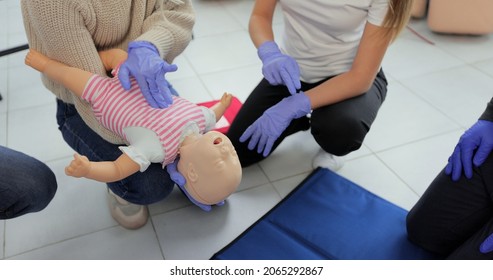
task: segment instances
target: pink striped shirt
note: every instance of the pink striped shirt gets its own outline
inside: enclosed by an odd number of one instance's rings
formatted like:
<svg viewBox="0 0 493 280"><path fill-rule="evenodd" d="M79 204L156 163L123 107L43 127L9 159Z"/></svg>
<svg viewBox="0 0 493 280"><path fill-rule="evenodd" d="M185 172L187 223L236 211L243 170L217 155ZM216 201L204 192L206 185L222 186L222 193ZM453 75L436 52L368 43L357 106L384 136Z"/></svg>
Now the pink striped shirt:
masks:
<svg viewBox="0 0 493 280"><path fill-rule="evenodd" d="M121 85L117 77L118 68L113 71L114 78L102 77L98 75L93 75L89 80L83 92L82 98L90 103L97 119L103 126L128 140L123 129L129 127L143 127L154 131L158 137L164 150L165 156L163 166L173 162L177 155L183 128L190 122L196 122L200 133L204 133L206 126L206 120L202 109L197 105L185 99L179 97L173 96L173 104L167 108L163 109L152 108L144 98L136 81L132 79L130 91L126 91Z"/></svg>

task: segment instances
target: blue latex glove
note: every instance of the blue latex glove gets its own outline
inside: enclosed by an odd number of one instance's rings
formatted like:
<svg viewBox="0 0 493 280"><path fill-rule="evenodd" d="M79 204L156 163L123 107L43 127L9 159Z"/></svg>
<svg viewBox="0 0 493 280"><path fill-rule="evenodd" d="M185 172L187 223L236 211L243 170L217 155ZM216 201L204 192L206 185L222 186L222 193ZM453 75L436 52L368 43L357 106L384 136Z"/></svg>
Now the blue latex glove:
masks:
<svg viewBox="0 0 493 280"><path fill-rule="evenodd" d="M181 173L177 170L177 165L179 160L178 156L173 163L171 163L166 166L167 171L169 174L171 178L175 183L187 197L190 201L205 211L210 211L212 207L209 205L204 204L197 201L188 193L185 187L186 181L186 180ZM220 202L222 203L216 204L220 206L224 204L224 202Z"/></svg>
<svg viewBox="0 0 493 280"><path fill-rule="evenodd" d="M170 92L169 85L165 78L165 74L169 72L173 72L177 70L177 66L173 64L169 64L160 57L157 48L149 42L143 41L130 42L128 49L128 58L121 66L119 72L118 77L124 89L129 90L131 85L130 76L134 76L145 98L151 107L158 108L165 108L172 104L172 93Z"/></svg>
<svg viewBox="0 0 493 280"><path fill-rule="evenodd" d="M493 251L493 234L492 234L486 238L480 246L480 252L485 254Z"/></svg>
<svg viewBox="0 0 493 280"><path fill-rule="evenodd" d="M267 41L259 46L258 51L258 55L263 63L262 72L267 81L272 85L280 85L282 84L286 86L291 94L295 94L301 87L299 66L293 58L287 55L282 54L277 44L272 41Z"/></svg>
<svg viewBox="0 0 493 280"><path fill-rule="evenodd" d="M448 175L452 175L452 180L457 181L461 176L463 171L467 179L472 178L473 172L472 164L479 166L485 161L493 149L493 122L484 120L479 120L462 135L451 156L449 159L444 172Z"/></svg>
<svg viewBox="0 0 493 280"><path fill-rule="evenodd" d="M285 98L264 112L262 116L256 120L253 124L249 126L240 138L240 142L245 142L250 138L248 145L248 149L253 150L257 145L257 153L262 153L265 158L270 152L274 143L286 128L288 127L292 120L305 116L311 112L311 104L309 99L303 91L299 93Z"/></svg>

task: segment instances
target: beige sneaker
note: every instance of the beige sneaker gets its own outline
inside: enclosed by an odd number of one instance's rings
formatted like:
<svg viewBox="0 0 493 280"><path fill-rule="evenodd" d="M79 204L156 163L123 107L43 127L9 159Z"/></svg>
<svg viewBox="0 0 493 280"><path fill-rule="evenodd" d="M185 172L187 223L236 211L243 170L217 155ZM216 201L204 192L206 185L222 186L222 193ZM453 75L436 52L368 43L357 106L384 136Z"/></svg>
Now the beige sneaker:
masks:
<svg viewBox="0 0 493 280"><path fill-rule="evenodd" d="M325 152L321 147L319 151L313 159L312 165L314 169L318 167L326 168L334 172L340 169L344 165L344 161L343 157L339 157L332 154Z"/></svg>
<svg viewBox="0 0 493 280"><path fill-rule="evenodd" d="M143 205L139 205L128 202L116 195L108 188L108 201L110 209L111 216L123 227L127 229L138 229L146 224L149 216L147 207Z"/></svg>

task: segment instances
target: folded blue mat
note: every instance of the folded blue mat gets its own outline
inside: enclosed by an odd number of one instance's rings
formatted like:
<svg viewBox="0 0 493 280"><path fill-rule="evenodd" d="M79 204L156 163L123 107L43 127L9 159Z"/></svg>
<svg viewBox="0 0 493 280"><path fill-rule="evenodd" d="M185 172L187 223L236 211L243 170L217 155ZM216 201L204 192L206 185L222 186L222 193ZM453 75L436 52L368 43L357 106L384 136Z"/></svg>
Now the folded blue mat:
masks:
<svg viewBox="0 0 493 280"><path fill-rule="evenodd" d="M211 259L222 260L280 260L284 259L315 260L335 259L346 260L368 260L373 259L382 260L405 259L433 259L433 255L414 245L407 240L405 221L407 211L371 193L352 182L327 169L318 168L314 171L284 199L237 238L217 253L213 255Z"/></svg>

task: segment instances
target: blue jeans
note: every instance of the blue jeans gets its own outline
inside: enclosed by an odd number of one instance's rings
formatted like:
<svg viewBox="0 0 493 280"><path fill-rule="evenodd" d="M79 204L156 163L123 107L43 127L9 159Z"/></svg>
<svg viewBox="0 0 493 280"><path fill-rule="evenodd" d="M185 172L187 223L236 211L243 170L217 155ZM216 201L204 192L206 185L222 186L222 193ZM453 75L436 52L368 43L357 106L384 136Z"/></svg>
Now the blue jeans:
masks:
<svg viewBox="0 0 493 280"><path fill-rule="evenodd" d="M62 133L64 140L76 151L80 154L86 156L92 161L113 161L122 155L118 145L113 144L105 140L86 125L76 110L74 105L65 103L61 100L57 100L57 118L59 129ZM152 163L145 172L138 172L120 181L107 183L108 187L117 195L129 202L136 204L145 205L157 202L163 199L169 195L173 188L174 184L166 170L163 170L161 163Z"/></svg>
<svg viewBox="0 0 493 280"><path fill-rule="evenodd" d="M28 213L40 211L48 205L55 195L57 188L57 182L54 173L43 163L38 160L23 153L1 146L0 148L0 219L5 219L14 218Z"/></svg>

